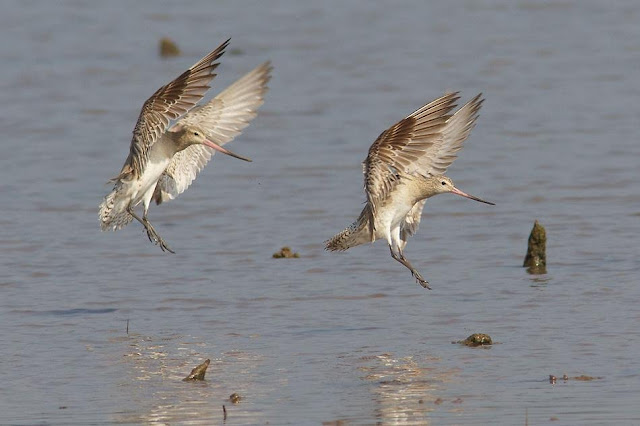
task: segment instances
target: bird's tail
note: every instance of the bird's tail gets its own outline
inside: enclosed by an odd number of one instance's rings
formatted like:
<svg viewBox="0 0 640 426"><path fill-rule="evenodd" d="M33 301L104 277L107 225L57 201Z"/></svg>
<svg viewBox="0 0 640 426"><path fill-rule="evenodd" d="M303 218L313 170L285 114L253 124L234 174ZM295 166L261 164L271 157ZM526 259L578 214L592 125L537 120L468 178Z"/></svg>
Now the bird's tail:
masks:
<svg viewBox="0 0 640 426"><path fill-rule="evenodd" d="M365 243L372 242L369 224L369 216L367 213L368 206L366 206L357 220L344 230L325 242L325 249L329 251L343 251L348 249Z"/></svg>
<svg viewBox="0 0 640 426"><path fill-rule="evenodd" d="M121 189L121 183L117 182L112 192L105 196L103 201L99 207L99 218L102 231L111 230L115 231L129 224L133 220L133 216L128 213L126 209L126 202L118 200L118 196Z"/></svg>

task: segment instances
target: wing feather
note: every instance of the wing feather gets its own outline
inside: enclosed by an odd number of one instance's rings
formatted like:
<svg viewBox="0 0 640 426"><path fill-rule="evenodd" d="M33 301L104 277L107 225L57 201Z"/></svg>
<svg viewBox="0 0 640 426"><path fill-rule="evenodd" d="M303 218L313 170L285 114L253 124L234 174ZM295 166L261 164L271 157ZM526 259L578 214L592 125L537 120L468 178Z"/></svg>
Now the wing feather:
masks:
<svg viewBox="0 0 640 426"><path fill-rule="evenodd" d="M258 108L263 104L272 67L270 62L265 62L239 79L206 104L194 108L177 122L175 126L195 125L206 131L209 139L213 142L221 146L231 141L256 117ZM177 153L159 180L154 197L157 203L173 199L186 190L215 153L214 149L197 144Z"/></svg>
<svg viewBox="0 0 640 426"><path fill-rule="evenodd" d="M415 175L430 176L443 174L455 159L459 150L475 124L482 101L480 94L467 103L454 114L450 114L459 98L458 92L447 94L425 105L384 131L370 147L367 158L363 163L364 183L370 215L369 221L372 240L374 232L374 217L377 209L388 197L398 183L403 179L410 178ZM421 213L424 202L415 212ZM408 231L412 228L408 225Z"/></svg>
<svg viewBox="0 0 640 426"><path fill-rule="evenodd" d="M369 213L370 236L373 240L374 228L374 219L378 206L386 199L402 177L422 155L426 152L442 137L441 132L449 117L448 113L456 106L455 102L459 99L456 93L449 93L418 109L383 132L370 147L367 158L363 163L364 183L367 201L370 206Z"/></svg>
<svg viewBox="0 0 640 426"><path fill-rule="evenodd" d="M219 64L215 62L222 55L230 40L230 38L171 82L161 87L144 103L133 133L129 155L121 172L121 176L128 173L132 173L136 176L140 176L148 160L148 152L151 147L167 129L171 120L177 119L191 110L202 98L209 88L209 82L217 75L213 72Z"/></svg>

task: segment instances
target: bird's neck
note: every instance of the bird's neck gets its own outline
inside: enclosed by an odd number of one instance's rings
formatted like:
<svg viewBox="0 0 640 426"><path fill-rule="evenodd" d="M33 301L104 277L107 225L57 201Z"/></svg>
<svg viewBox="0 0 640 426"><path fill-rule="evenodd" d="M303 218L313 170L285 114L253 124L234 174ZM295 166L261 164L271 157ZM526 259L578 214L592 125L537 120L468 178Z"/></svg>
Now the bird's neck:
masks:
<svg viewBox="0 0 640 426"><path fill-rule="evenodd" d="M167 137L163 138L164 143L162 149L168 154L172 157L177 153L189 147L191 144L183 140L183 137L177 137L169 132L167 132Z"/></svg>
<svg viewBox="0 0 640 426"><path fill-rule="evenodd" d="M437 185L439 185L439 179L432 177L426 178L420 178L414 187L413 192L414 197L416 202L429 198L436 195L441 192L436 189L438 189Z"/></svg>

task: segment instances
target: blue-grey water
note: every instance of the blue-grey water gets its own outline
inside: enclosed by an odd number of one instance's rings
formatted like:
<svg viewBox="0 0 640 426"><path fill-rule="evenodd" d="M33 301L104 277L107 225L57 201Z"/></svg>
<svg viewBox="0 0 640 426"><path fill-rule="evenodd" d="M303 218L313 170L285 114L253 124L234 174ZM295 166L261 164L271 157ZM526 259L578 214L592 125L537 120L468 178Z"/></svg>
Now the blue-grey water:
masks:
<svg viewBox="0 0 640 426"><path fill-rule="evenodd" d="M0 424L38 425L139 424L222 424L225 404L228 424L386 424L639 424L640 391L640 184L640 3L632 1L295 2L242 2L6 1L2 3L0 61L2 155L0 162ZM147 97L231 35L212 94L268 58L275 65L270 90L258 117L229 147L255 161L250 164L219 155L179 199L150 209L150 218L177 255L166 254L149 242L137 222L115 233L100 233L96 207L110 188L103 183L121 169L140 107ZM433 291L421 289L381 242L340 253L324 253L322 243L357 217L363 200L361 164L372 141L388 126L448 90L460 90L465 100L482 91L486 100L477 126L448 173L462 190L497 203L494 207L446 194L428 201L420 231L410 242L405 254L432 284ZM522 266L528 235L536 218L547 228L548 274L530 276ZM499 344L476 350L452 343L476 332L488 333ZM156 46L163 35L174 39L184 52L179 58L160 59ZM207 357L212 360L204 383L185 383L180 380ZM274 260L271 255L288 244L301 258ZM234 391L244 398L236 405L227 399ZM572 379L584 375L595 378L589 382Z"/></svg>

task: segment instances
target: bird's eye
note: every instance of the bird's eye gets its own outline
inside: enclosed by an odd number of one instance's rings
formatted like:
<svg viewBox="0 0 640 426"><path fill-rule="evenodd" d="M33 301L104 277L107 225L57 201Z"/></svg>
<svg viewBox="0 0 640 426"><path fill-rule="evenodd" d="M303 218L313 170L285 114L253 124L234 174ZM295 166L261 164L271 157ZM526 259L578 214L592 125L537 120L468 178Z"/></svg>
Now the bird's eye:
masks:
<svg viewBox="0 0 640 426"><path fill-rule="evenodd" d="M199 133L198 132L194 132L194 136L199 136Z"/></svg>
<svg viewBox="0 0 640 426"><path fill-rule="evenodd" d="M446 186L446 182L444 181L441 182L443 186Z"/></svg>

